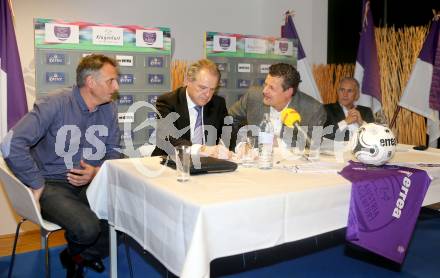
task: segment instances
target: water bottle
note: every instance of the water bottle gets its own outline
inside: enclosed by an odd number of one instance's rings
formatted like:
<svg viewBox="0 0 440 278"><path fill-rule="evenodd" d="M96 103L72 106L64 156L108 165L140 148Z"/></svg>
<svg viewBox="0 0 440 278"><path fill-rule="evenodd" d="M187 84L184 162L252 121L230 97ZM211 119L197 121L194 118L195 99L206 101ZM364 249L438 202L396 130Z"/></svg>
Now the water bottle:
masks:
<svg viewBox="0 0 440 278"><path fill-rule="evenodd" d="M262 121L259 126L260 130L258 138L258 147L259 151L258 162L258 167L261 169L271 169L273 166L273 150L274 130L273 126L270 121L269 113L265 113Z"/></svg>

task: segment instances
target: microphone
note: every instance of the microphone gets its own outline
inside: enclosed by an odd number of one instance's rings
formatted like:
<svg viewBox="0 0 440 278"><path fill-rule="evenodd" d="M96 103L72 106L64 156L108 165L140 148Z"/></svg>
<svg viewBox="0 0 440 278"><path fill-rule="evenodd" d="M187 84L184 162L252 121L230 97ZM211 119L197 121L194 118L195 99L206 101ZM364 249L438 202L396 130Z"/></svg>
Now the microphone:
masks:
<svg viewBox="0 0 440 278"><path fill-rule="evenodd" d="M301 122L301 118L300 114L294 109L292 108L284 108L281 112L281 119L282 123L288 127L293 128L294 126L297 122Z"/></svg>
<svg viewBox="0 0 440 278"><path fill-rule="evenodd" d="M300 115L295 109L291 108L284 108L281 112L281 120L283 124L290 128L294 128L295 127L297 128L299 132L301 132L304 137L306 141L306 146L311 146L311 143L309 138L307 134L298 124L301 120L301 116Z"/></svg>

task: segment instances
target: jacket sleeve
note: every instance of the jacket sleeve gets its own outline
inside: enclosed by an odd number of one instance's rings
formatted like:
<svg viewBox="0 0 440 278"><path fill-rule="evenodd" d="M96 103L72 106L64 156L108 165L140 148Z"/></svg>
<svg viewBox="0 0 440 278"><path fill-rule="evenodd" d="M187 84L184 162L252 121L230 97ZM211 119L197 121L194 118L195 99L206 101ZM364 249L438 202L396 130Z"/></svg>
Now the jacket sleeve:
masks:
<svg viewBox="0 0 440 278"><path fill-rule="evenodd" d="M324 105L324 109L326 110L326 119L324 125L324 129L330 129L331 126L331 133L328 133L323 136L328 139L334 140L335 136L336 133L338 129L338 125L332 111L332 107L329 105Z"/></svg>
<svg viewBox="0 0 440 278"><path fill-rule="evenodd" d="M228 111L229 115L233 117L232 127L231 142L229 147L232 151L233 150L235 149L236 143L238 137L238 133L241 127L246 125L248 124L247 119L247 113L249 96L250 92L246 93L230 107Z"/></svg>
<svg viewBox="0 0 440 278"><path fill-rule="evenodd" d="M51 101L50 98L42 98L35 103L33 110L24 116L11 130L6 140L2 142L2 152L8 165L17 178L26 185L34 189L38 189L45 184L45 180L41 174L36 162L31 154L30 149L38 143L47 133L52 122L57 119L58 101Z"/></svg>
<svg viewBox="0 0 440 278"><path fill-rule="evenodd" d="M156 106L157 111L160 115L157 115L156 142L156 147L152 154L153 156L158 155L172 154L174 146L185 145L192 146L192 141L182 138L182 136L185 133L186 129L180 130L173 123L180 117L175 110L175 106L169 98L171 94L167 93L169 94L162 95L157 99ZM174 112L176 114L169 115Z"/></svg>
<svg viewBox="0 0 440 278"><path fill-rule="evenodd" d="M117 150L119 150L121 146L120 143L120 131L118 122L117 109L116 103L112 102L111 105L111 114L112 118L108 128L109 128L109 134L108 139L106 143L106 152L105 159L116 159L121 158L121 153Z"/></svg>

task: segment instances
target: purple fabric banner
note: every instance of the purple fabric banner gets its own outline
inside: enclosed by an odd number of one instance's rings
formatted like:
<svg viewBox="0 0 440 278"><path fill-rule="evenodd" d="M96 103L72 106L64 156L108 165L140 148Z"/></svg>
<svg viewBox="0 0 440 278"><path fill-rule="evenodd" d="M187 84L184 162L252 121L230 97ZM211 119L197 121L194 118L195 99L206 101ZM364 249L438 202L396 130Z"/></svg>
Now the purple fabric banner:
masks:
<svg viewBox="0 0 440 278"><path fill-rule="evenodd" d="M305 58L305 53L302 46L301 42L300 42L298 34L294 25L292 17L289 12L286 12L285 21L285 25L281 26L281 36L284 38L298 39L298 55L297 60L301 60L301 59Z"/></svg>
<svg viewBox="0 0 440 278"><path fill-rule="evenodd" d="M352 187L346 237L347 241L401 264L406 256L408 245L411 238L420 209L431 180L425 171L411 168L389 165L377 167L351 161L340 173L345 178L352 182Z"/></svg>
<svg viewBox="0 0 440 278"><path fill-rule="evenodd" d="M431 24L430 30L427 36L420 52L418 58L430 64L434 64L436 49L436 47L438 42L440 25L439 20L434 20Z"/></svg>
<svg viewBox="0 0 440 278"><path fill-rule="evenodd" d="M434 110L440 111L440 34L439 36L440 30L440 26L438 18L432 24L428 37L432 37L432 45L426 45L426 50L431 52L433 60L431 63L433 66L432 80L431 84L429 102L430 108ZM425 49L425 46L422 48Z"/></svg>
<svg viewBox="0 0 440 278"><path fill-rule="evenodd" d="M322 98L317 86L311 69L308 63L305 52L302 45L298 34L293 21L291 13L289 11L285 13L285 24L281 26L281 37L286 38L293 39L297 40L298 53L297 54L297 62L296 67L301 77L301 81L299 85L299 90L312 97L318 101L322 103Z"/></svg>
<svg viewBox="0 0 440 278"><path fill-rule="evenodd" d="M364 68L364 74L362 80L358 80L361 86L362 92L364 94L369 95L381 102L380 73L374 31L374 24L372 14L370 8L370 0L363 0L363 10L362 14L363 16L362 27L357 55L357 62Z"/></svg>
<svg viewBox="0 0 440 278"><path fill-rule="evenodd" d="M7 83L7 125L9 130L27 112L27 104L24 83L20 60L11 13L11 11L8 0L0 0L0 48L1 70L6 73Z"/></svg>

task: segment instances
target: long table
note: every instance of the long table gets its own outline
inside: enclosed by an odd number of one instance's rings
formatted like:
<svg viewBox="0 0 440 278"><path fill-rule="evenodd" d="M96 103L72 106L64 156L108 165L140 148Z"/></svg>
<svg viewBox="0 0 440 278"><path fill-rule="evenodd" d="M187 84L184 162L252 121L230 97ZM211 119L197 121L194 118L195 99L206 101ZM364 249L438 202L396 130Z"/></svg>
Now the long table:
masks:
<svg viewBox="0 0 440 278"><path fill-rule="evenodd" d="M334 157L321 156L321 160L331 166L330 170L320 169L319 162L299 162L295 173L291 168L277 164L275 169L267 170L239 167L235 172L194 176L186 183L177 182L175 171L159 164L159 157L123 159L106 161L89 187L87 194L91 206L98 216L109 221L111 234L111 277L117 277L116 244L116 230L124 232L133 238L172 272L180 277L209 277L211 261L218 258L263 249L325 233L345 227L347 222L351 184L331 169L343 169L345 162L338 163ZM392 163L406 162L435 164L425 166L433 180L423 204L427 205L440 202L440 156L440 151L433 149L424 152L411 150L409 146L400 145ZM300 167L311 163L317 163L318 167Z"/></svg>

